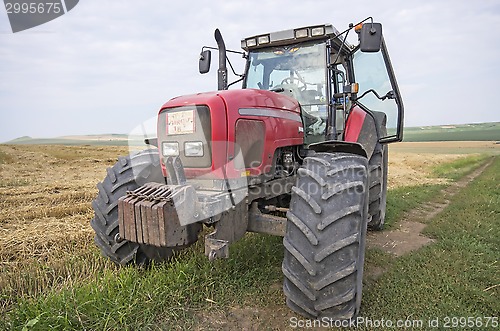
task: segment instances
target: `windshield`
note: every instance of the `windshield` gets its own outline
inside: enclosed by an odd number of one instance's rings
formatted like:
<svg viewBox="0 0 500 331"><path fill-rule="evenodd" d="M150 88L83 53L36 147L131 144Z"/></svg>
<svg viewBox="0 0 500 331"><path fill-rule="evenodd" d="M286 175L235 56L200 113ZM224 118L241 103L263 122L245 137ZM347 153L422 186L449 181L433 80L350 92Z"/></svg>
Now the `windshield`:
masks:
<svg viewBox="0 0 500 331"><path fill-rule="evenodd" d="M277 47L254 51L249 54L250 63L246 79L246 88L254 88L258 89L271 90L289 95L294 98L303 106L326 104L326 98L325 83L326 79L325 56L325 43L307 43Z"/></svg>

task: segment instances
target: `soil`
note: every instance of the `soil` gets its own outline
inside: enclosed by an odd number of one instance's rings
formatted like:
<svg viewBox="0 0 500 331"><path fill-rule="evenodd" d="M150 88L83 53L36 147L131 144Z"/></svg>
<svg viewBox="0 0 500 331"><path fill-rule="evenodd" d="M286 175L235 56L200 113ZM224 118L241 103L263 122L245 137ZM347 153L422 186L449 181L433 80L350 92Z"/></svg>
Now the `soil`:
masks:
<svg viewBox="0 0 500 331"><path fill-rule="evenodd" d="M194 329L198 331L207 330L240 330L244 331L263 330L280 330L289 329L290 322L291 318L295 317L299 319L304 319L294 313L285 305L280 303L275 305L260 308L256 307L244 307L234 306L224 311L216 309L212 311L203 311L197 315L197 323L198 327Z"/></svg>
<svg viewBox="0 0 500 331"><path fill-rule="evenodd" d="M371 232L367 235L368 247L370 248L377 247L386 252L399 256L409 253L433 242L433 239L426 237L421 234L426 225L420 222L408 221L406 220L401 222L396 230L385 232L379 232L377 233Z"/></svg>

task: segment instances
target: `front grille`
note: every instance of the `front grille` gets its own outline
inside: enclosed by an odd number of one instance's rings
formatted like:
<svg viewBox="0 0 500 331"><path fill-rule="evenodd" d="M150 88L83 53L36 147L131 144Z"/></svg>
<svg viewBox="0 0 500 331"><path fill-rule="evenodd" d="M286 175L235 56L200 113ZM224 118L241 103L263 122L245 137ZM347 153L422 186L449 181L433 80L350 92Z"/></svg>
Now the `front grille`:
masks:
<svg viewBox="0 0 500 331"><path fill-rule="evenodd" d="M161 149L161 142L178 142L180 157L183 165L187 168L206 168L211 166L212 162L211 121L209 108L206 106L181 106L183 107L166 108L161 111L158 122L158 130L159 146ZM167 124L167 115L173 114L171 118L182 118L182 116L176 116L176 114L182 114L183 112L188 114L192 111L194 120L192 131L189 125L184 126L180 125L176 126L171 123ZM203 156L194 156L188 157L184 155L184 143L199 141L203 142Z"/></svg>

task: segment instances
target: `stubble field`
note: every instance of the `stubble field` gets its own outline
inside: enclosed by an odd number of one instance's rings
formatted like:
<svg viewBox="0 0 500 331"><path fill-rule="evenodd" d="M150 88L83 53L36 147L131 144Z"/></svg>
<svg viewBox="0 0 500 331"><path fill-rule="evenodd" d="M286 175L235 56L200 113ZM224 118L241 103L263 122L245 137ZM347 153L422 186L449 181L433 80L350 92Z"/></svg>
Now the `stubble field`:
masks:
<svg viewBox="0 0 500 331"><path fill-rule="evenodd" d="M40 298L47 292L56 293L93 280L104 272L119 273L119 268L102 257L93 242L93 232L88 222L93 216L91 202L97 193L96 184L104 178L107 167L111 167L116 161L118 156L128 154L128 147L102 146L14 145L0 145L0 316L7 314L21 301ZM461 165L464 173L473 168L485 158L479 153L500 154L500 145L489 142L451 143L402 143L391 146L389 164L389 190L396 192L407 187L425 187L429 185L447 185L453 177L442 175L445 164L462 160L475 160ZM195 314L194 328L199 323L208 323L203 312Z"/></svg>

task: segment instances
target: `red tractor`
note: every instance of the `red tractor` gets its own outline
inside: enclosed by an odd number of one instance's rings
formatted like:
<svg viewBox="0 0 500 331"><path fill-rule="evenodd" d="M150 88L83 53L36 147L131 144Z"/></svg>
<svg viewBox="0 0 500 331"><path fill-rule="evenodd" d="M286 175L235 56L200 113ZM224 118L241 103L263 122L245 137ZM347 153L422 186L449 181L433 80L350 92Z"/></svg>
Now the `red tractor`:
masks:
<svg viewBox="0 0 500 331"><path fill-rule="evenodd" d="M218 48L203 47L199 67L201 74L210 71L211 49L219 50L218 91L172 98L160 108L157 123L157 138L145 140L153 148L121 158L108 172L103 182L98 184L99 194L93 202L96 217L90 222L96 233L95 240L102 253L118 264L146 264L152 260L166 260L177 250L195 243L203 226L212 228L205 237L205 253L210 260L228 257L230 244L240 239L249 231L282 236L285 251L282 266L284 277L283 287L288 306L299 314L312 318L350 319L360 310L366 232L367 228L381 229L385 219L387 180L387 143L402 141L403 105L382 33L382 26L369 18L341 33L331 25L319 25L258 35L241 40L246 67L241 79L242 89L228 89L227 51L219 30L214 31ZM358 45L347 43L347 35L354 30L358 35Z"/></svg>

